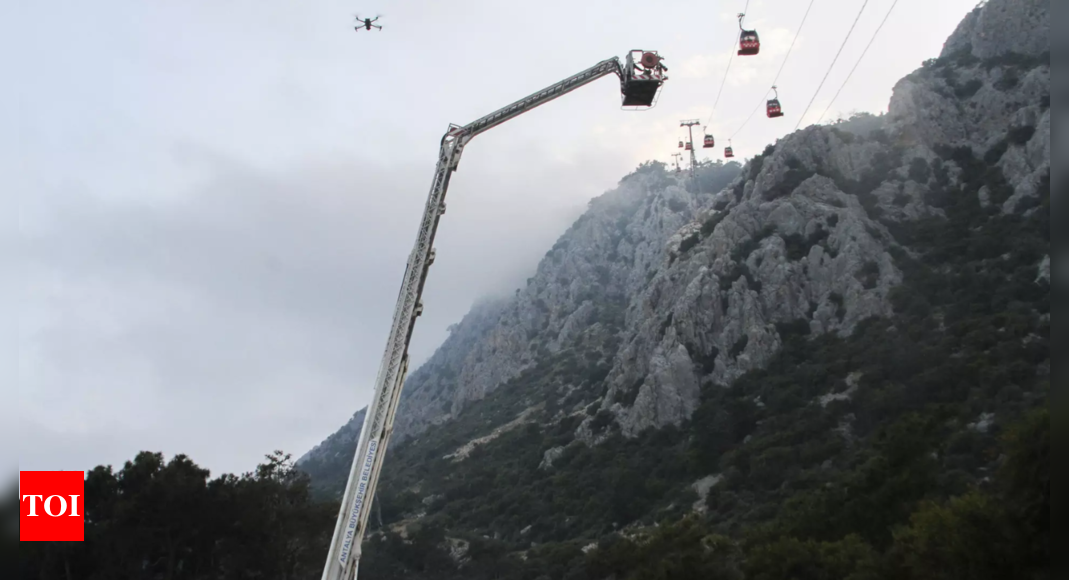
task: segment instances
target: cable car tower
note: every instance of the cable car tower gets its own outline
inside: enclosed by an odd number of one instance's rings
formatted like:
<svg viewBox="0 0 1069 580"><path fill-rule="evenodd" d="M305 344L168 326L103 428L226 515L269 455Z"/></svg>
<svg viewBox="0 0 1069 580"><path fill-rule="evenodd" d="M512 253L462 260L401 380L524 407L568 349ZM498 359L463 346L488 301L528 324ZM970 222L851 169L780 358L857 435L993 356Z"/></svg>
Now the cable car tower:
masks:
<svg viewBox="0 0 1069 580"><path fill-rule="evenodd" d="M677 174L681 172L680 163L680 159L682 154L677 152L672 154L674 166L674 170Z"/></svg>
<svg viewBox="0 0 1069 580"><path fill-rule="evenodd" d="M693 132L692 127L701 124L701 120L686 120L681 122L680 127L687 127L688 131L688 140L686 148L690 153L690 170L692 177L694 174L694 170L697 165L696 154L693 145Z"/></svg>
<svg viewBox="0 0 1069 580"><path fill-rule="evenodd" d="M390 333L371 400L356 449L324 570L321 580L352 580L356 578L362 543L382 466L409 363L408 348L417 318L423 311L421 296L434 255L433 243L440 219L445 210L445 198L451 174L456 171L465 146L476 136L570 92L608 75L618 75L622 109L645 110L654 106L663 84L668 78L660 56L655 51L631 50L623 63L618 57L613 57L464 126L451 125L441 140L439 158L414 247L410 255L398 297Z"/></svg>

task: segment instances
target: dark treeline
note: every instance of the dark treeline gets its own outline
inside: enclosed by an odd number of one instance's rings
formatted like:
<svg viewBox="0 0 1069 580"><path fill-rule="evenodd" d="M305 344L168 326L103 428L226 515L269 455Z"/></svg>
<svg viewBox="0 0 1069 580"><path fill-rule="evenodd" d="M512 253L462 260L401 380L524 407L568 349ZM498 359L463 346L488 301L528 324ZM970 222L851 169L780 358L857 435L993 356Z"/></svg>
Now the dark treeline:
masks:
<svg viewBox="0 0 1069 580"><path fill-rule="evenodd" d="M110 467L98 467L88 474L85 486L85 541L81 543L20 543L18 578L26 580L215 579L261 578L282 580L315 578L321 573L338 506L311 501L307 476L294 468L289 456L277 451L253 472L239 477L227 474L215 479L187 457L180 454L166 463L162 454L143 452L117 472Z"/></svg>
<svg viewBox="0 0 1069 580"><path fill-rule="evenodd" d="M531 549L523 560L493 541L471 541L462 565L449 556L446 530L435 526L419 527L405 538L395 533L373 533L366 545L360 576L375 580L427 579L566 580L664 580L700 578L712 580L947 580L1050 579L1050 415L1041 408L1007 431L1002 440L1003 461L989 484L945 501L923 502L903 524L889 529L886 542L872 537L863 527L836 540L820 539L820 534L800 533L795 523L782 517L732 537L718 533L699 517L668 522L630 539L612 535L586 554L578 543L559 543ZM252 474L209 479L208 473L181 454L166 463L160 454L142 453L116 473L101 466L88 474L86 493L86 542L20 544L18 578L23 580L166 579L315 579L320 575L337 506L310 500L307 480L281 453L274 454ZM836 519L841 511L829 505L825 518ZM882 513L871 513L872 521L880 521Z"/></svg>

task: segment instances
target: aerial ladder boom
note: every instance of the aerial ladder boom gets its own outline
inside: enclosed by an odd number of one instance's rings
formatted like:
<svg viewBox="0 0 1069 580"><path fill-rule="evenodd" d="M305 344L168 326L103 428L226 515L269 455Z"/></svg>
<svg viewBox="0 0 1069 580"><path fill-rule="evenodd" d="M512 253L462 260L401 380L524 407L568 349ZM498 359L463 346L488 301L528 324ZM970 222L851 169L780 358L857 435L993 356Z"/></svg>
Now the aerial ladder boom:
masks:
<svg viewBox="0 0 1069 580"><path fill-rule="evenodd" d="M434 177L414 247L410 255L401 286L385 353L379 369L374 394L366 413L323 574L322 580L354 580L372 503L409 364L408 348L417 317L422 313L421 295L433 257L433 244L439 221L445 210L445 198L451 174L457 169L464 147L475 136L550 101L610 74L616 74L620 80L623 109L640 109L652 107L667 76L665 67L656 52L638 50L629 52L623 64L616 56L464 126L451 125L442 139Z"/></svg>

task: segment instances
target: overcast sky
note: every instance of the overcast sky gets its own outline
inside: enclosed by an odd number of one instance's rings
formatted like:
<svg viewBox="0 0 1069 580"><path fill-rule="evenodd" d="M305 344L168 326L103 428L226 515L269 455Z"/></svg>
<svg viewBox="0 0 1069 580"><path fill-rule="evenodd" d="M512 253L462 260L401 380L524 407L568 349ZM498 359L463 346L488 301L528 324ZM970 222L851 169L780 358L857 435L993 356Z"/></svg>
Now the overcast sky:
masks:
<svg viewBox="0 0 1069 580"><path fill-rule="evenodd" d="M423 362L478 297L517 288L591 198L606 191L643 160L671 160L684 118L709 119L720 149L765 96L808 4L803 0L751 0L746 22L763 36L760 56L734 59L721 100L713 110L745 1L408 1L159 0L28 2L6 41L17 47L18 140L4 156L18 160L18 172L5 172L6 189L20 192L21 301L18 306L19 468L77 470L127 461L139 450L185 453L215 473L248 471L276 447L298 456L330 434L369 399L403 272L432 176L439 140L450 122L463 124L632 47L659 50L671 74L656 109L641 113L620 111L616 79L603 79L473 140L453 181L411 355ZM939 52L945 39L977 0L902 0L829 115L885 111L893 83ZM733 140L738 155L748 157L794 129L864 0L817 0L778 83L786 117L772 121L759 112ZM894 0L870 0L853 36L805 120L816 122ZM384 31L353 31L351 20L380 13Z"/></svg>

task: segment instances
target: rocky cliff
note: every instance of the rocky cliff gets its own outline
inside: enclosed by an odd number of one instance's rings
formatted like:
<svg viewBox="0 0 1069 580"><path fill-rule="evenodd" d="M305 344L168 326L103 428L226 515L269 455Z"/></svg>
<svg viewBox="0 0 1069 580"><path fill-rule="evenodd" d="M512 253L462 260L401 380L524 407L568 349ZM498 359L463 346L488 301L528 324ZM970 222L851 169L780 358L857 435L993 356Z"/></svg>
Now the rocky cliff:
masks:
<svg viewBox="0 0 1069 580"><path fill-rule="evenodd" d="M699 180L689 183L665 172L662 164L647 164L621 182L618 188L592 201L587 212L558 240L526 284L508 301L483 301L452 329L449 339L406 382L395 425L394 441L399 443L431 426L457 416L473 401L477 401L531 367L541 358L561 351L579 340L602 343L617 342L624 322L623 314L631 297L639 295L669 254L666 242L714 200L712 192L721 190L741 172L739 164L710 164L701 169ZM300 459L299 464L313 473L319 468L313 464L335 463L337 458L352 454L364 416L360 411L340 431Z"/></svg>
<svg viewBox="0 0 1069 580"><path fill-rule="evenodd" d="M1049 15L1046 0L990 0L967 16L941 53L895 87L888 114L827 126L814 126L787 136L741 167L734 164L703 167L697 181L667 172L661 164L646 164L622 180L617 188L592 201L589 210L557 241L526 285L508 300L479 304L454 330L438 352L408 379L398 415L395 446L431 445L419 436L436 425L457 434L456 446L493 441L528 423L553 434L555 445L540 452L541 469L549 468L573 442L595 447L617 433L626 439L654 430L687 427L712 389L729 389L736 381L766 367L793 336L850 338L866 320L896 317L895 297L914 261L957 251L951 246L937 248L917 232L920 224L955 223L973 200L989 219L1029 220L1049 211L1050 140ZM348 425L302 459L300 465L334 490L343 485L363 415L359 412ZM1049 283L1049 249L1034 257L1029 249L1031 284ZM968 267L981 272L991 260L986 258ZM477 421L464 412L477 406ZM836 428L849 433L848 418Z"/></svg>

